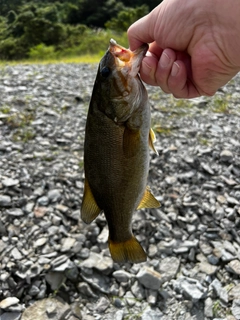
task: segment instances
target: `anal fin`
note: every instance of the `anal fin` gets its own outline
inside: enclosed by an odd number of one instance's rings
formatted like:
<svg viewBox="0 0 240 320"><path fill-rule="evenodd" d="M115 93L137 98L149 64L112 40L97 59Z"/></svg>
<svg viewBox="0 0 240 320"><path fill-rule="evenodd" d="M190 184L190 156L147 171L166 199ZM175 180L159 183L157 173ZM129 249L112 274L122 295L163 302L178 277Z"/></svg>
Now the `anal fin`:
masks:
<svg viewBox="0 0 240 320"><path fill-rule="evenodd" d="M148 208L156 208L160 207L160 203L159 202L154 196L151 192L150 188L147 186L143 196L141 200L139 205L138 205L137 209Z"/></svg>
<svg viewBox="0 0 240 320"><path fill-rule="evenodd" d="M101 211L101 210L98 206L95 200L91 190L87 179L85 177L84 187L84 191L81 209L81 217L84 222L88 224L92 222L99 214Z"/></svg>
<svg viewBox="0 0 240 320"><path fill-rule="evenodd" d="M138 263L143 262L147 260L147 256L145 252L140 244L134 236L132 236L129 240L122 242L115 242L110 239L109 240L109 249L113 260L118 263L127 263L125 262Z"/></svg>

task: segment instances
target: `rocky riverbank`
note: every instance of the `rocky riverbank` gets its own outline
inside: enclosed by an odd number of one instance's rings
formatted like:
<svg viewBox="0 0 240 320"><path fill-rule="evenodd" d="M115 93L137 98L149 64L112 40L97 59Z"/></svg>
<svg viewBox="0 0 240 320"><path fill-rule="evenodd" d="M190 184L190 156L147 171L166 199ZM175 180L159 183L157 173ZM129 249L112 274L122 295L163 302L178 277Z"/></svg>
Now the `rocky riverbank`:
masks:
<svg viewBox="0 0 240 320"><path fill-rule="evenodd" d="M108 232L104 216L100 216L89 227L78 219L83 189L83 143L86 114L97 69L96 65L61 64L57 65L24 65L8 66L0 68L0 256L0 320L41 320L114 319L118 320L193 319L240 319L240 86L239 75L212 98L201 98L188 101L176 100L164 94L157 88L148 87L152 113L152 121L157 137L156 147L160 156L151 153L149 184L162 205L159 209L138 211L134 214L133 229L139 240L150 257L146 263L119 265L111 260L107 246Z"/></svg>

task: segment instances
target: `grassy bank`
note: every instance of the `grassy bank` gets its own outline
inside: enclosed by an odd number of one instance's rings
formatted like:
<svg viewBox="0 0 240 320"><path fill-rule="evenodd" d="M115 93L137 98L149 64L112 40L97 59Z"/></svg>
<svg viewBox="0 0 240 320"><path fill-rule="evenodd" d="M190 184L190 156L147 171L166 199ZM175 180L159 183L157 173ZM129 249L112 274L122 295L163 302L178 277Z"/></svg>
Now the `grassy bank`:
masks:
<svg viewBox="0 0 240 320"><path fill-rule="evenodd" d="M0 66L3 67L7 65L13 65L26 64L24 65L31 64L48 64L67 63L90 63L88 64L95 63L99 63L99 62L101 58L101 54L89 55L91 54L85 54L87 55L75 56L67 57L67 56L59 58L50 58L46 57L35 59L18 60L14 61L6 61L0 60Z"/></svg>
<svg viewBox="0 0 240 320"><path fill-rule="evenodd" d="M119 33L109 30L101 30L99 31L87 30L82 36L81 38L78 38L78 45L68 46L46 46L45 44L41 43L30 49L27 59L19 60L0 60L0 65L7 65L37 63L45 64L52 63L98 63L106 51L109 45L109 40L113 38L121 45L128 48L127 36L125 32Z"/></svg>

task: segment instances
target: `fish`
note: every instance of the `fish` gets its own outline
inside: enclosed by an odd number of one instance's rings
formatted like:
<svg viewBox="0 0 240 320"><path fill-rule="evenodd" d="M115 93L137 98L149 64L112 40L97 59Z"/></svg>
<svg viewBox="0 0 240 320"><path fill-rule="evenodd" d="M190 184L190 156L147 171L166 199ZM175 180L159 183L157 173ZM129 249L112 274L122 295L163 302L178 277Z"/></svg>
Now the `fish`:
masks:
<svg viewBox="0 0 240 320"><path fill-rule="evenodd" d="M139 76L141 62L148 49L148 44L144 44L134 51L124 48L115 41L111 38L108 49L100 61L94 85L87 115L84 145L84 172L85 176L83 196L81 207L81 219L87 224L91 223L103 211L107 221L109 232L108 245L112 260L118 263L139 263L147 260L146 253L132 232L132 217L135 210L143 208L156 208L160 206L159 202L153 195L147 183L150 157L149 147L157 153L154 145L155 135L150 125L151 123L150 108L147 91Z"/></svg>

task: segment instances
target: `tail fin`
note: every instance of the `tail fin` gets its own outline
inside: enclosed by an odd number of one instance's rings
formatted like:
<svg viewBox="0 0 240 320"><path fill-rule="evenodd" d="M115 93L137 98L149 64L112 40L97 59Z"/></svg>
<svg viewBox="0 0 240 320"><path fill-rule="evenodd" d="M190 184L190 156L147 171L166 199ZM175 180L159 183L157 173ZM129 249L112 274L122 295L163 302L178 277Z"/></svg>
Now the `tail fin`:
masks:
<svg viewBox="0 0 240 320"><path fill-rule="evenodd" d="M109 240L109 249L113 260L118 263L126 263L124 262L138 263L146 261L147 257L147 256L141 245L139 243L136 238L132 236L129 240L122 242L115 242L110 239Z"/></svg>

